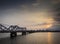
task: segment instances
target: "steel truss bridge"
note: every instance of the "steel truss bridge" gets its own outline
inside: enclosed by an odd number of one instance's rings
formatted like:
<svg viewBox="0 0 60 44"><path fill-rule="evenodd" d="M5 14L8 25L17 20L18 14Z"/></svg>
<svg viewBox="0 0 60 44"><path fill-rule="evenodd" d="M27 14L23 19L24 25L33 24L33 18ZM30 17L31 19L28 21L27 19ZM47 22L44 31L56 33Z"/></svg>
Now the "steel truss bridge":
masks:
<svg viewBox="0 0 60 44"><path fill-rule="evenodd" d="M16 37L17 36L17 32L21 32L22 34L23 35L27 35L25 34L30 33L41 32L60 32L60 31L50 30L27 30L27 28L25 27L20 27L16 25L12 25L8 27L8 28L1 24L0 25L0 33L10 33L10 37Z"/></svg>

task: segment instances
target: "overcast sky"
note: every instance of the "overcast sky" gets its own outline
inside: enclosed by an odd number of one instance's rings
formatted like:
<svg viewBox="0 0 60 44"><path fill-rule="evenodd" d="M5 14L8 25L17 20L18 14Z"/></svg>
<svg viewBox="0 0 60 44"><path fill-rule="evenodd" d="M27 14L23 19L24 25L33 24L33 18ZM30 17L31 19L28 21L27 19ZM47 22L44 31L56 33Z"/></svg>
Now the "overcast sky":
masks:
<svg viewBox="0 0 60 44"><path fill-rule="evenodd" d="M1 0L0 3L0 23L4 24L8 24L8 25L12 24L16 25L14 24L21 26L25 26L27 27L33 26L33 27L38 26L35 28L40 28L40 26L44 28L47 28L55 24L60 24L60 12L59 7L60 9L60 1L58 0ZM41 26L41 24L42 24L42 25ZM45 26L42 26L43 25ZM31 27L31 28L32 28L32 27Z"/></svg>

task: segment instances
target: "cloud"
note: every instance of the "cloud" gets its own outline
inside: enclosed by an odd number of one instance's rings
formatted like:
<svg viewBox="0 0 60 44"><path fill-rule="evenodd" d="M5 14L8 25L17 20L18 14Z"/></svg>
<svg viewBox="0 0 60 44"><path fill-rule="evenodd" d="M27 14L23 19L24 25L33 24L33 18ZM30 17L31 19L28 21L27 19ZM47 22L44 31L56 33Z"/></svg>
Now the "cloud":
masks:
<svg viewBox="0 0 60 44"><path fill-rule="evenodd" d="M54 20L55 21L59 23L60 22L60 11L59 8L60 8L60 3L58 3L59 1L57 0L57 4L55 0L52 1L52 0L14 0L13 1L11 0L11 1L5 1L5 2L3 1L2 4L0 5L2 7L0 8L1 10L0 10L1 12L0 12L0 22L2 20L2 23L3 21L7 21L7 20L5 20L6 17L5 16L7 16L7 18L9 18L8 21L9 21L9 19L11 20L12 19L12 20L17 20L16 22L19 21L17 19L21 19L20 23L22 20L24 15L24 18L28 19L28 20L34 18L31 22L33 21L33 22L38 22L39 19L41 22L42 20L40 20L42 16L43 15L44 18L45 18L45 15L47 18L51 16ZM46 25L46 23L43 23L43 24L37 24L37 25ZM46 12L50 14L46 14L44 13L47 10L50 10ZM21 18L17 18L17 16L21 16L22 17L22 19ZM39 14L41 12L41 10L44 11L44 12L42 12L42 15L41 14ZM8 17L8 15L11 15L12 17L11 17L11 19L10 19L10 16ZM25 17L27 13L27 17ZM55 14L52 14L54 12ZM36 17L38 16L39 18ZM55 2L54 4L53 2ZM34 13L33 15L32 13ZM12 16L13 14L14 16ZM22 14L23 16L21 16ZM13 17L15 18L13 19ZM27 18L28 16L29 18ZM50 11L51 8L51 11ZM16 15L16 18L15 15ZM52 7L54 7L52 8ZM39 12L37 13L37 12ZM51 13L51 12L53 12ZM23 13L21 14L21 13ZM1 16L1 15L3 15ZM2 18L4 18L2 19ZM34 20L36 20L34 21ZM4 3L3 3L4 2ZM32 14L32 15L31 14ZM47 15L47 16L46 15ZM35 16L35 17L34 17ZM36 18L37 18L37 19ZM45 19L46 20L46 19ZM12 21L11 22L12 22ZM14 22L14 21L13 21Z"/></svg>
<svg viewBox="0 0 60 44"><path fill-rule="evenodd" d="M53 17L55 21L59 23L60 21L60 3L58 3L54 5L54 13L55 13L54 17Z"/></svg>

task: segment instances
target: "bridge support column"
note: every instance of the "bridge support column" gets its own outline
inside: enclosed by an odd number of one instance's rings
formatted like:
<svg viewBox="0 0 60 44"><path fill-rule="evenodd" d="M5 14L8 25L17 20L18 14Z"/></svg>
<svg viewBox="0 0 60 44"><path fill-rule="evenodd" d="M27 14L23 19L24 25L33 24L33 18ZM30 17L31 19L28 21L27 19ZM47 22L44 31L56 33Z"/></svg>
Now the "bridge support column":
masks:
<svg viewBox="0 0 60 44"><path fill-rule="evenodd" d="M10 35L10 37L16 37L17 36L17 32L11 32Z"/></svg>
<svg viewBox="0 0 60 44"><path fill-rule="evenodd" d="M26 35L26 34L25 30L23 33L22 31L22 35Z"/></svg>

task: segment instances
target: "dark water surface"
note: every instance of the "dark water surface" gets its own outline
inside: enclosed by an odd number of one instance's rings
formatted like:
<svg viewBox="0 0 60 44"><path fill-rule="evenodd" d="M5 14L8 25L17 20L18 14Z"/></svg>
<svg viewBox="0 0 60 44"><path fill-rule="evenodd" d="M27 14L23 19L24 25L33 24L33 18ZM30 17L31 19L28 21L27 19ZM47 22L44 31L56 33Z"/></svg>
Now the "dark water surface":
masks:
<svg viewBox="0 0 60 44"><path fill-rule="evenodd" d="M38 33L34 33L26 35L20 36L22 35L18 35L16 38L12 39L8 37L2 38L0 38L0 44L60 44L60 32L42 32Z"/></svg>

